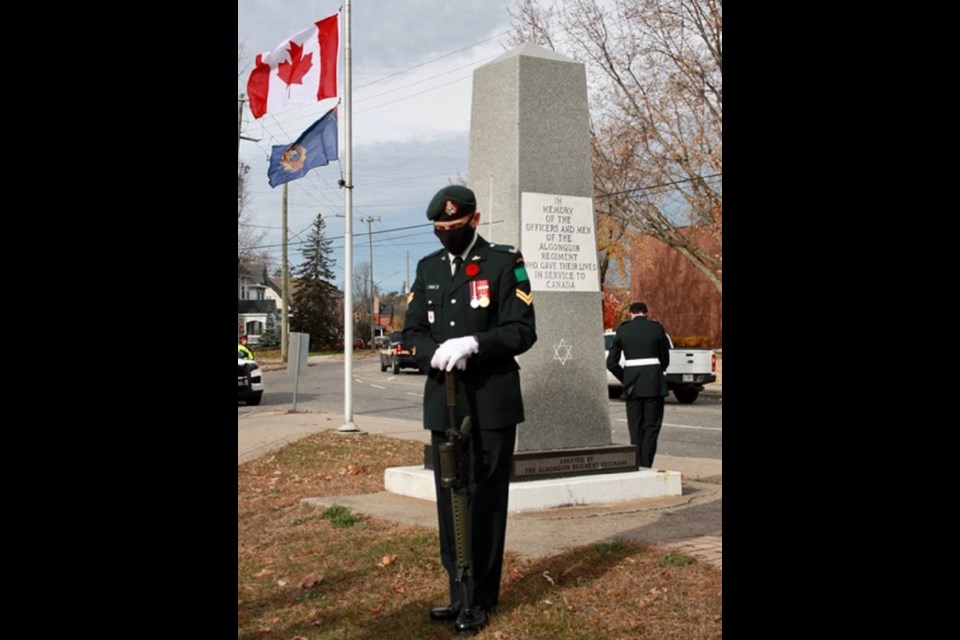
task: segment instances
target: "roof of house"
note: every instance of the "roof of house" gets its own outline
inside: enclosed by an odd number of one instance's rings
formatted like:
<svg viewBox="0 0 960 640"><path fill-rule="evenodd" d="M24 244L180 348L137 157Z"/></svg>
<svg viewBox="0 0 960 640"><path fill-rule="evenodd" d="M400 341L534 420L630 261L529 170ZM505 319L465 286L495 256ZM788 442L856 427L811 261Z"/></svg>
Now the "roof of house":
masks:
<svg viewBox="0 0 960 640"><path fill-rule="evenodd" d="M264 300L238 300L238 314L259 313L276 313L276 300Z"/></svg>
<svg viewBox="0 0 960 640"><path fill-rule="evenodd" d="M255 281L259 284L266 285L268 280L266 264L262 262L248 261L240 261L238 264L238 277L247 277Z"/></svg>

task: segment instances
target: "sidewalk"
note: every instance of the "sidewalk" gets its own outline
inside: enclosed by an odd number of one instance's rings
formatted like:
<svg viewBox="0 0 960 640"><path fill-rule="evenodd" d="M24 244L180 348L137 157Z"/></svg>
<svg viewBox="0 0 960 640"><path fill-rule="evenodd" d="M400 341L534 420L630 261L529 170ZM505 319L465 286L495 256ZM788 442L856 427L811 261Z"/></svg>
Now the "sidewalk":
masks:
<svg viewBox="0 0 960 640"><path fill-rule="evenodd" d="M565 507L512 514L508 520L506 548L523 556L536 557L556 554L571 547L625 538L668 546L722 568L722 460L687 458L657 455L656 467L681 472L683 480L683 495L608 505ZM289 413L284 410L255 412L238 417L238 464L253 459L309 434L325 430L337 430L343 423L343 415L327 413ZM311 498L305 501L318 507L343 506L355 511L390 520L436 529L436 503L382 491L376 494ZM354 415L354 422L362 433L429 442L429 433L417 422L376 416ZM719 393L718 385L709 385L703 393ZM363 437L355 433L343 433L344 437Z"/></svg>

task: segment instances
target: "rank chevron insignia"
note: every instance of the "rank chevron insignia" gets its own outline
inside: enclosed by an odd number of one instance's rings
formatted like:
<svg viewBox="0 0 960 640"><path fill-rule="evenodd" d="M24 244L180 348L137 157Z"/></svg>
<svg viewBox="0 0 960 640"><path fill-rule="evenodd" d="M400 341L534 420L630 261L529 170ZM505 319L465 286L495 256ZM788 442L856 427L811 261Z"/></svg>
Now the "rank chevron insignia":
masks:
<svg viewBox="0 0 960 640"><path fill-rule="evenodd" d="M528 294L519 289L516 289L516 296L521 300L528 305L532 305L532 292Z"/></svg>

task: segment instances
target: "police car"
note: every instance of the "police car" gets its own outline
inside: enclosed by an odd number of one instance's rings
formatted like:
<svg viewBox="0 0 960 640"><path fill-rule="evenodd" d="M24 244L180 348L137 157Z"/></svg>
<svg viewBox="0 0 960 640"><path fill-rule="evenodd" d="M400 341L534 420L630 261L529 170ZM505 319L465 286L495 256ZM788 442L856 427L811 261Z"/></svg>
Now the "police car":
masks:
<svg viewBox="0 0 960 640"><path fill-rule="evenodd" d="M258 405L261 401L264 389L262 372L258 364L255 360L238 358L238 401L245 401L247 405L253 406Z"/></svg>

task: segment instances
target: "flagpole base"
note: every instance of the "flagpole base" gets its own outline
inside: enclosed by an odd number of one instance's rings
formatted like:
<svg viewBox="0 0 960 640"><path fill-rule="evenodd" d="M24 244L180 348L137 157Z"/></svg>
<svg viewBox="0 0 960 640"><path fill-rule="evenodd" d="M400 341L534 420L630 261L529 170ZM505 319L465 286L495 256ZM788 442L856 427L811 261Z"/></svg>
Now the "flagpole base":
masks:
<svg viewBox="0 0 960 640"><path fill-rule="evenodd" d="M350 435L364 435L367 433L360 429L354 422L350 421L340 426L337 430L338 434L339 433Z"/></svg>

